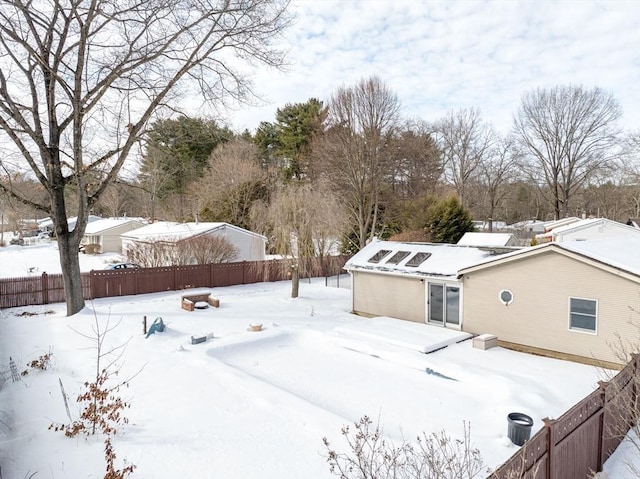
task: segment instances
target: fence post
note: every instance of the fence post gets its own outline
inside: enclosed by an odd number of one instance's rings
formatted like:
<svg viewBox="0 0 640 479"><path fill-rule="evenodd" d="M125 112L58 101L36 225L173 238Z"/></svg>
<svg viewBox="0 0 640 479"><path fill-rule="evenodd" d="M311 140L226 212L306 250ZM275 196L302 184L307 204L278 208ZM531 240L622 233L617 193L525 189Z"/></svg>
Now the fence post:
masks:
<svg viewBox="0 0 640 479"><path fill-rule="evenodd" d="M42 304L49 304L48 283L48 276L46 272L43 272L42 275L41 279L42 297Z"/></svg>
<svg viewBox="0 0 640 479"><path fill-rule="evenodd" d="M546 463L546 474L544 477L547 479L551 479L554 466L552 463L553 459L554 438L553 437L553 425L556 421L547 417L542 419L545 428L547 428L547 438L546 451L548 459Z"/></svg>
<svg viewBox="0 0 640 479"><path fill-rule="evenodd" d="M632 382L632 407L634 412L640 412L640 404L638 400L638 388L640 381L640 353L631 353L631 356L633 364L633 369L631 378Z"/></svg>
<svg viewBox="0 0 640 479"><path fill-rule="evenodd" d="M598 381L602 411L599 422L598 454L597 463L597 470L601 471L602 469L604 453L603 449L605 445L604 437L606 432L607 427L605 422L607 414L606 406L607 402L607 387L609 383L605 381Z"/></svg>

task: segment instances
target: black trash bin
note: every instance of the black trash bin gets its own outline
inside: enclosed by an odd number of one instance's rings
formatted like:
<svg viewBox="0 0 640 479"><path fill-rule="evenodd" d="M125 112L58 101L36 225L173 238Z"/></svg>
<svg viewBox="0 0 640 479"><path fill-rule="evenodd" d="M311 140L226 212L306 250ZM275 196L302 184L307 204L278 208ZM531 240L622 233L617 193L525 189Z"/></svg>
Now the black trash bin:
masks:
<svg viewBox="0 0 640 479"><path fill-rule="evenodd" d="M509 438L515 445L522 446L526 440L530 439L530 435L533 424L533 419L529 416L525 414L517 412L508 414L508 434Z"/></svg>

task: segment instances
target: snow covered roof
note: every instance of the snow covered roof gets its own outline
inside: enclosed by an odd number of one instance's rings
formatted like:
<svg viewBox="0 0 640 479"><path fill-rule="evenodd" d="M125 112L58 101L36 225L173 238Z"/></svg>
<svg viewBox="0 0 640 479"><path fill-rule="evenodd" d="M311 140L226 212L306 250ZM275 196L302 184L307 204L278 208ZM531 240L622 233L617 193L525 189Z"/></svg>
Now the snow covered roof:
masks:
<svg viewBox="0 0 640 479"><path fill-rule="evenodd" d="M228 228L243 232L266 240L264 236L224 222L197 222L181 223L173 222L159 221L149 225L136 229L121 235L122 238L131 239L141 241L166 241L173 242Z"/></svg>
<svg viewBox="0 0 640 479"><path fill-rule="evenodd" d="M577 254L585 258L640 277L640 237L627 236L615 237L547 243L533 247L523 248L517 251L505 254L496 258L487 258L475 265L469 265L461 269L462 273L473 270L488 267L525 256L538 254L550 248Z"/></svg>
<svg viewBox="0 0 640 479"><path fill-rule="evenodd" d="M537 239L549 239L557 238L566 234L587 230L596 227L601 227L608 228L610 233L621 231L626 235L625 231L632 235L638 235L638 229L620 222L615 221L604 218L589 218L554 228L551 230L542 234L535 235Z"/></svg>
<svg viewBox="0 0 640 479"><path fill-rule="evenodd" d="M113 228L131 223L138 223L141 228L144 224L142 218L107 218L94 221L88 224L85 230L85 234L95 234L109 230Z"/></svg>
<svg viewBox="0 0 640 479"><path fill-rule="evenodd" d="M576 231L585 229L591 227L595 225L601 225L619 227L622 229L628 229L633 232L635 228L622 223L604 218L593 218L591 219L586 219L557 228L553 230L553 234L563 234L570 231Z"/></svg>
<svg viewBox="0 0 640 479"><path fill-rule="evenodd" d="M387 241L372 241L348 261L345 265L345 270L366 270L390 273L397 273L417 276L456 277L460 269L480 262L494 255L494 251L467 246L447 244L411 243Z"/></svg>
<svg viewBox="0 0 640 479"><path fill-rule="evenodd" d="M579 217L567 217L556 220L545 222L545 230L546 232L554 230L581 221Z"/></svg>
<svg viewBox="0 0 640 479"><path fill-rule="evenodd" d="M587 256L597 261L632 273L636 275L640 276L640 234L639 236L620 237L599 239L568 241L556 244L563 249Z"/></svg>
<svg viewBox="0 0 640 479"><path fill-rule="evenodd" d="M474 246L515 246L517 242L513 234L507 233L470 232L466 232L458 242L457 245Z"/></svg>
<svg viewBox="0 0 640 479"><path fill-rule="evenodd" d="M37 221L40 228L53 228L53 220L50 218L45 218ZM77 220L77 216L68 218L68 224L72 229L75 225ZM87 221L89 223L102 219L101 217L94 215L89 215Z"/></svg>

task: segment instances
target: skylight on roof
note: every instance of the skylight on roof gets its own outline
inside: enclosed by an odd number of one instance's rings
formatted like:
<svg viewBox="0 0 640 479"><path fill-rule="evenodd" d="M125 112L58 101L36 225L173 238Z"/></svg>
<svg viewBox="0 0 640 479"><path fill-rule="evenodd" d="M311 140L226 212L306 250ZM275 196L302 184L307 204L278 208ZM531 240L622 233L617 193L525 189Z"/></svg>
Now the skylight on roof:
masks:
<svg viewBox="0 0 640 479"><path fill-rule="evenodd" d="M425 252L417 252L413 257L408 260L405 266L412 267L416 267L420 266L423 262L431 256L431 253Z"/></svg>
<svg viewBox="0 0 640 479"><path fill-rule="evenodd" d="M410 253L409 251L398 251L388 260L385 262L388 264L394 264L396 265L400 263L403 259L407 257Z"/></svg>
<svg viewBox="0 0 640 479"><path fill-rule="evenodd" d="M368 262L373 263L378 263L386 256L390 253L391 253L391 250L380 250L374 254L368 261Z"/></svg>

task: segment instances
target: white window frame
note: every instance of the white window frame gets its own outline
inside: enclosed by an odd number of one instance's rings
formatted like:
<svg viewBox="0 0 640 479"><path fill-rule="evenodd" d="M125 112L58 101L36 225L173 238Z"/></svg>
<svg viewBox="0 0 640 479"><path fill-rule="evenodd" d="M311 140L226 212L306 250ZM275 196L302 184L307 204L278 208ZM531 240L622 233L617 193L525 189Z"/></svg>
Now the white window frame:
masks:
<svg viewBox="0 0 640 479"><path fill-rule="evenodd" d="M568 331L574 332L593 335L597 335L598 329L599 304L597 299L571 296L568 301ZM571 307L571 300L574 299L587 301L595 302L595 327L593 330L574 327L571 326L571 316L572 312Z"/></svg>

